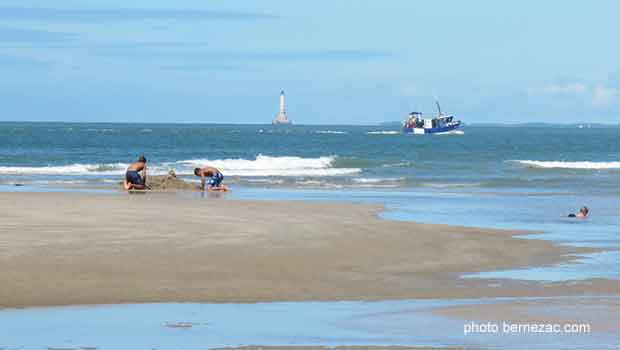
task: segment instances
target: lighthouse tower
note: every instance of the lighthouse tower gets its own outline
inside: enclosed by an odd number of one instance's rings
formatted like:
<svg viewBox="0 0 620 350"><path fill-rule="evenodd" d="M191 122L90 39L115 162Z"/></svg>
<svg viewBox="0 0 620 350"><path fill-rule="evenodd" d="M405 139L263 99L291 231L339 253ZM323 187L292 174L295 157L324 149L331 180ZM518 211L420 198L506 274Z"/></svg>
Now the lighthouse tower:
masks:
<svg viewBox="0 0 620 350"><path fill-rule="evenodd" d="M280 98L280 107L278 115L274 118L272 123L275 124L291 124L291 122L288 118L287 114L286 113L286 99L284 91L281 91Z"/></svg>

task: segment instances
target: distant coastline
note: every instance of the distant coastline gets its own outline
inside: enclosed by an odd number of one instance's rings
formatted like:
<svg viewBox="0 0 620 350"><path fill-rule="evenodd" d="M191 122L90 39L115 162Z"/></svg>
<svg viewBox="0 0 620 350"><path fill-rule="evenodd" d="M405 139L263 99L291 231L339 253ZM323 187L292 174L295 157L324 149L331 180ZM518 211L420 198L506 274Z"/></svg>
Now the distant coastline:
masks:
<svg viewBox="0 0 620 350"><path fill-rule="evenodd" d="M586 128L606 128L613 127L615 128L620 127L620 123L613 124L611 123L586 123L588 122L580 123L543 123L541 122L537 123L530 122L526 123L468 123L467 126L482 127L539 127L544 128L548 127L573 128L577 128L581 127Z"/></svg>

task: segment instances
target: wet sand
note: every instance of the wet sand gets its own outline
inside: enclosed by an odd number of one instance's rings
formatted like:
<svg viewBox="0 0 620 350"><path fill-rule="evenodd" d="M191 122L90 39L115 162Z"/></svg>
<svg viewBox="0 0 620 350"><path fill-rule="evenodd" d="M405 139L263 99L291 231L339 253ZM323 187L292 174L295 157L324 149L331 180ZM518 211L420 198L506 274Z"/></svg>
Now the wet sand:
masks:
<svg viewBox="0 0 620 350"><path fill-rule="evenodd" d="M569 260L577 250L545 241L516 238L517 232L386 221L377 217L380 206L359 204L273 201L240 201L223 198L190 198L168 193L127 194L117 195L66 193L1 193L0 198L0 308L16 307L143 302L242 302L310 300L366 300L420 298L473 298L477 297L612 294L620 292L618 281L602 280L550 283L504 280L460 279L461 274L487 270L556 263Z"/></svg>
<svg viewBox="0 0 620 350"><path fill-rule="evenodd" d="M466 322L487 323L533 324L589 325L590 329L588 333L593 332L604 332L612 334L620 334L620 297L612 296L552 298L509 300L485 304L461 305L437 308L430 311L434 314L447 317L451 319L460 319Z"/></svg>
<svg viewBox="0 0 620 350"><path fill-rule="evenodd" d="M440 347L418 346L337 346L333 347L323 346L294 346L250 345L248 346L215 348L210 350L464 350L464 347Z"/></svg>

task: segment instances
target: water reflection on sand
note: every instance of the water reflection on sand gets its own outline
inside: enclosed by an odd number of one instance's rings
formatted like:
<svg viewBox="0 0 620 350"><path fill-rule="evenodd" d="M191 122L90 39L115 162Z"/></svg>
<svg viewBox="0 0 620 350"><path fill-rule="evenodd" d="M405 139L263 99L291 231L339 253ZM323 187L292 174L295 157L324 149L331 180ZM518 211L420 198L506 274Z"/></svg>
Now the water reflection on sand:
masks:
<svg viewBox="0 0 620 350"><path fill-rule="evenodd" d="M222 304L166 303L18 309L0 311L1 349L205 349L254 345L286 347L310 346L314 347L361 346L398 346L523 349L565 348L589 348L596 344L598 349L610 348L620 342L618 307L620 297L606 297L538 298L466 300L420 300L365 302L302 302L290 303ZM509 322L564 322L570 320L592 323L592 332L585 334L464 334L463 327L466 322L498 322L497 314Z"/></svg>

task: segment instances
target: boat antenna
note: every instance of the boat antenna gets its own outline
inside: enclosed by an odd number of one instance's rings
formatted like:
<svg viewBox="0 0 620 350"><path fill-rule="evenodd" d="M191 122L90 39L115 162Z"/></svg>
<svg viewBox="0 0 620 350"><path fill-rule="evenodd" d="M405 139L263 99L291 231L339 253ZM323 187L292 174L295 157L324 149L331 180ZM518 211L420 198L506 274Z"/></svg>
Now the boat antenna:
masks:
<svg viewBox="0 0 620 350"><path fill-rule="evenodd" d="M442 113L438 98L436 97L438 96L434 96L436 105L437 107L439 116L442 116Z"/></svg>
<svg viewBox="0 0 620 350"><path fill-rule="evenodd" d="M439 100L436 94L434 93L433 92L433 96L438 110L439 116L442 116L441 108L439 102Z"/></svg>

